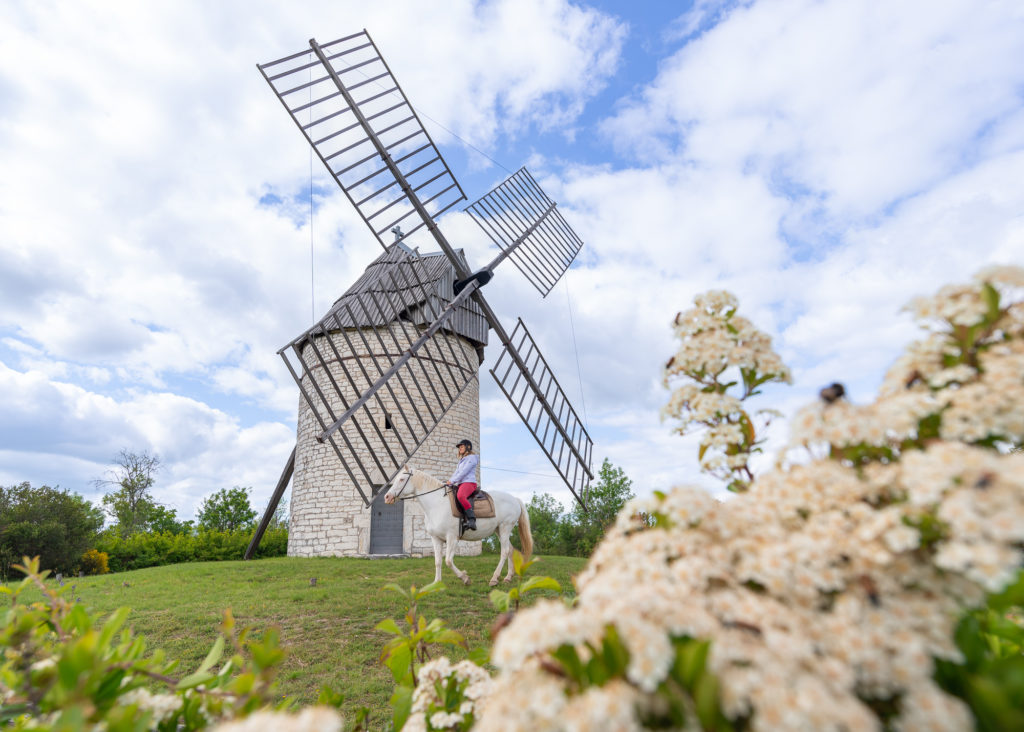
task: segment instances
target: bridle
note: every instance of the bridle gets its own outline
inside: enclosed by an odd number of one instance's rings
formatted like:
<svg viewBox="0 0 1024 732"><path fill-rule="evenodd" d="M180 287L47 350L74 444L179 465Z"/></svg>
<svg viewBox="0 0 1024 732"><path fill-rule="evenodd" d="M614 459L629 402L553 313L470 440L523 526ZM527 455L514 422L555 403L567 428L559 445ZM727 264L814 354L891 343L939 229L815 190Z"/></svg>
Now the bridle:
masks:
<svg viewBox="0 0 1024 732"><path fill-rule="evenodd" d="M439 487L420 493L414 493L409 496L403 496L402 494L413 476L411 471L409 471L409 476L406 480L405 484L399 493L396 497L396 500L405 501L414 499L420 496L428 495L428 494L442 490L446 490L449 486L445 483L442 483Z"/></svg>

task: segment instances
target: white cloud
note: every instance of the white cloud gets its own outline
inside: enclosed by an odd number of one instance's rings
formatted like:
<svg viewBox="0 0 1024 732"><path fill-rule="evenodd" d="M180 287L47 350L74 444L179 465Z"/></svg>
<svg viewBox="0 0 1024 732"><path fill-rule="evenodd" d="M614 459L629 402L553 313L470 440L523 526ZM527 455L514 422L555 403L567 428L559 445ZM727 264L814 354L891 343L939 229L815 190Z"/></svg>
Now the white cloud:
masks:
<svg viewBox="0 0 1024 732"><path fill-rule="evenodd" d="M409 95L431 119L484 148L500 136L570 123L617 66L624 28L607 15L561 1L424 3L411 1L372 6L357 2L318 2L286 7L276 3L7 3L0 10L5 33L0 55L0 332L11 359L1 366L5 418L0 475L5 481L74 482L81 491L119 449L152 449L166 460L160 487L186 512L197 496L231 484L262 486L273 485L295 437L290 427L298 397L276 350L310 324L310 249L315 262L313 311L318 317L379 251L354 212L318 167L314 170L318 206L312 234L302 198L309 185L309 152L254 65L302 49L312 34L324 41L368 27ZM259 203L268 192L282 199L279 207Z"/></svg>
<svg viewBox="0 0 1024 732"><path fill-rule="evenodd" d="M368 27L411 100L433 119L485 151L538 140L530 168L586 242L578 265L545 301L512 268L502 269L485 293L508 328L521 314L581 417L576 355L597 464L606 454L633 478L638 491L700 480L692 445L658 422L660 366L673 349L669 321L698 291L727 287L740 297L742 310L772 335L797 377L792 390L765 395L791 408L834 379L846 382L856 397L866 399L915 328L898 310L912 296L964 277L986 262L1024 260L1022 153L1024 149L1024 10L1015 2L701 2L662 34L676 44L647 80L622 67L627 22L564 1L427 3L104 3L6 4L0 11L5 33L0 53L0 289L0 399L6 407L0 442L0 480L86 484L120 448L153 449L166 459L162 488L187 515L198 499L223 486L254 485L259 504L274 484L291 447L297 394L275 351L311 323L310 249L315 262L315 314L320 315L379 251L350 206L315 165L317 210L311 238L308 222L309 150L253 66L301 49L312 34L323 40ZM544 475L554 472L483 372L484 463ZM449 236L477 264L494 255L461 213L443 222ZM493 479L525 496L539 487L567 501L568 493L539 475L503 473ZM637 93L616 102L597 95L613 74L626 74ZM427 120L446 155L459 145ZM550 148L551 139L587 141Z"/></svg>

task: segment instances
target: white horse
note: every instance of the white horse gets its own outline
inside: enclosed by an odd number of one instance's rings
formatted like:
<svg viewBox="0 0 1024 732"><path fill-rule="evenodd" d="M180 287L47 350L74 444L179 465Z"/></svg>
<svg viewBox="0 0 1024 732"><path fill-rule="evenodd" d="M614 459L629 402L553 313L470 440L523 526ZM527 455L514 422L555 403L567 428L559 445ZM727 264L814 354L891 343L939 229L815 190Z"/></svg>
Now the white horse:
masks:
<svg viewBox="0 0 1024 732"><path fill-rule="evenodd" d="M442 553L448 566L465 585L470 583L468 574L456 567L453 560L459 535L460 518L453 516L445 484L425 472L407 466L398 473L384 497L386 503L393 504L403 492L409 493L403 500L414 498L423 510L426 529L432 538L435 560L435 581L440 581L442 573ZM512 549L510 541L511 529L517 525L524 556L527 560L532 552L533 544L528 512L521 500L507 493L496 491L488 491L494 502L495 518L476 518L477 529L465 532L461 538L470 541L481 541L497 532L501 549L500 560L488 585L497 586L503 565L507 560L508 567L504 582L510 582L513 575Z"/></svg>

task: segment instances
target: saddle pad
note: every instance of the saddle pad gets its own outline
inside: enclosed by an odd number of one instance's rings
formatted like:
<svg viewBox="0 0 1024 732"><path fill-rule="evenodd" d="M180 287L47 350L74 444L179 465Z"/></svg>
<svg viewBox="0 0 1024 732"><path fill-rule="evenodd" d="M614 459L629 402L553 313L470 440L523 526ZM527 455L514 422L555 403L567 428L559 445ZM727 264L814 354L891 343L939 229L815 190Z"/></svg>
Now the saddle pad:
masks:
<svg viewBox="0 0 1024 732"><path fill-rule="evenodd" d="M478 489L474 495L472 501L473 509L477 518L488 518L495 517L494 503L492 497L484 491ZM456 495L456 491L452 490L447 492L449 497L453 517L461 517L462 514L457 503Z"/></svg>

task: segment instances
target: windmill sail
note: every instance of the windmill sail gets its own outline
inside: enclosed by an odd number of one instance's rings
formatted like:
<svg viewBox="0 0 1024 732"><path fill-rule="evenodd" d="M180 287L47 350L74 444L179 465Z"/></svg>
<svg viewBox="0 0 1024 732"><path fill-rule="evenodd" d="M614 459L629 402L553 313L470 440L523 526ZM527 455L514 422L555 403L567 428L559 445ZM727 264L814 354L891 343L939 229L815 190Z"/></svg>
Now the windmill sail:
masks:
<svg viewBox="0 0 1024 732"><path fill-rule="evenodd" d="M467 198L368 34L364 31L322 45L309 41L312 48L257 66L336 182L340 186L385 250L392 243L388 234L396 225L404 231L403 240Z"/></svg>
<svg viewBox="0 0 1024 732"><path fill-rule="evenodd" d="M490 373L578 501L586 507L586 487L593 476L590 469L593 443L586 429L579 419L523 322L520 318L517 325Z"/></svg>
<svg viewBox="0 0 1024 732"><path fill-rule="evenodd" d="M506 374L498 382L578 500L585 505L592 443L521 321L511 339L478 289L490 278L473 275L434 221L466 197L366 31L321 45L312 39L308 50L259 66L270 86L389 256L394 269L343 297L328 316L281 351L309 409L301 418L315 420L320 441L331 445L356 487L389 480L426 439L478 372L477 353L465 339L448 337L468 321L486 323L477 344L484 345L489 325L504 347L499 364ZM467 209L502 252L484 271L488 274L504 259L510 256L531 283L545 296L569 266L583 244L524 168ZM425 226L442 250L458 282L444 279L446 291L423 270L425 260L383 240L384 234L401 225L400 242ZM339 344L360 358L351 363ZM365 368L363 355L370 355L373 368Z"/></svg>
<svg viewBox="0 0 1024 732"><path fill-rule="evenodd" d="M509 256L524 275L545 297L565 272L581 248L583 243L557 210L555 203L548 197L525 168L521 169L490 192L465 209L490 238L502 251L504 256ZM489 266L493 268L503 257L502 255Z"/></svg>
<svg viewBox="0 0 1024 732"><path fill-rule="evenodd" d="M451 292L450 266L442 256L424 257L396 245L377 260L321 321L279 351L309 408L299 418L314 421L319 440L330 446L367 506L372 487L389 482L422 444L478 373L479 361L477 351L464 336L485 344L487 327L469 297L473 287L456 299Z"/></svg>

